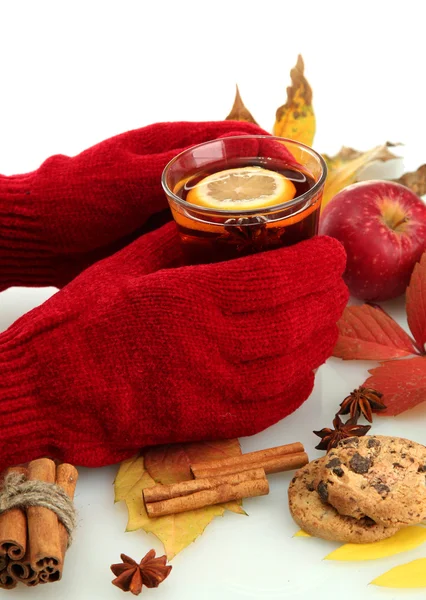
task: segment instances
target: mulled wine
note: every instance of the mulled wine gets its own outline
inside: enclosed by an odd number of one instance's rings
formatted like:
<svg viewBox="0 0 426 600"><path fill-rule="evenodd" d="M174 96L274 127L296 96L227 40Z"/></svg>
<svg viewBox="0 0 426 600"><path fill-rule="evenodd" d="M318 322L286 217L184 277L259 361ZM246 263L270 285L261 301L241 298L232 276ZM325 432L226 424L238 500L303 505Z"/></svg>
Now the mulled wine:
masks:
<svg viewBox="0 0 426 600"><path fill-rule="evenodd" d="M323 181L318 185L319 176L308 162L301 160L302 154L291 153L291 163L276 156L231 156L222 149L215 161L215 152L206 158L206 153L189 168L187 158L177 170L175 159L170 164L170 170L175 166L175 176L169 179L167 192L171 209L178 228L186 259L188 264L207 263L233 259L249 254L291 245L310 238L317 234L323 186ZM209 144L226 144L231 137L194 147L206 149ZM275 142L282 151L283 139ZM302 147L303 152L308 151L314 153L309 148ZM183 156L195 149L190 149L179 156Z"/></svg>

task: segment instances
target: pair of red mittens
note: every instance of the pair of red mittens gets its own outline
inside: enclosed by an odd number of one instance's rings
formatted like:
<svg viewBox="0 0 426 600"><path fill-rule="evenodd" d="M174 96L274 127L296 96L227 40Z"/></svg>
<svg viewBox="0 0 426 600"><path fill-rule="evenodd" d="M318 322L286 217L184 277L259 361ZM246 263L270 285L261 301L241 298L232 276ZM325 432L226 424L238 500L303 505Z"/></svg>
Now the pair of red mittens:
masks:
<svg viewBox="0 0 426 600"><path fill-rule="evenodd" d="M215 137L237 133L265 133L252 124L229 123L159 124L112 138L73 158L58 156L47 160L36 172L23 176L3 177L0 182L0 288L13 284L66 286L43 305L25 315L0 336L0 468L47 455L79 465L101 466L129 457L143 446L170 442L225 438L255 434L294 411L311 394L314 378L313 371L329 357L337 337L336 323L349 297L342 279L345 261L343 248L334 240L320 236L293 246L212 265L183 266L178 236L173 222L141 236L141 231L155 226L151 219L161 220L167 202L160 186L160 173L169 159L185 147Z"/></svg>

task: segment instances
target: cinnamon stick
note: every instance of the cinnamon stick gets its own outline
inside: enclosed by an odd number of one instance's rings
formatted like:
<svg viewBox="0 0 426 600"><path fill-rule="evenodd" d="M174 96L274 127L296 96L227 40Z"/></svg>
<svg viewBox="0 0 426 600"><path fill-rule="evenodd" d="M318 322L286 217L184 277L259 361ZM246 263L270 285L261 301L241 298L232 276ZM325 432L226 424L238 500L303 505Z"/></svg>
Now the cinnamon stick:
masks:
<svg viewBox="0 0 426 600"><path fill-rule="evenodd" d="M143 490L143 497L148 517L158 517L170 514L175 514L197 509L216 504L244 498L265 495L269 493L269 486L263 469L255 469L224 476L207 478L203 479L191 480L169 485L158 485Z"/></svg>
<svg viewBox="0 0 426 600"><path fill-rule="evenodd" d="M214 476L231 474L241 472L248 469L263 468L267 474L283 472L300 468L309 462L308 455L304 452L268 458L257 462L249 462L246 464L243 460L233 465L221 466L213 466L212 468L200 467L202 463L191 465L191 470L195 478L204 478Z"/></svg>
<svg viewBox="0 0 426 600"><path fill-rule="evenodd" d="M62 571L60 568L56 568L50 566L46 567L38 573L38 583L46 583L58 581L62 575Z"/></svg>
<svg viewBox="0 0 426 600"><path fill-rule="evenodd" d="M0 556L8 556L12 561L16 561L22 559L26 553L27 530L27 520L25 511L19 508L13 508L0 515ZM12 467L5 472L5 477L10 473L27 474L27 470L23 467Z"/></svg>
<svg viewBox="0 0 426 600"><path fill-rule="evenodd" d="M263 468L267 474L297 469L307 464L309 460L302 444L298 442L294 443L244 454L235 457L231 457L207 462L193 463L190 468L192 473L195 478L204 478L212 476L229 474L251 469Z"/></svg>
<svg viewBox="0 0 426 600"><path fill-rule="evenodd" d="M66 552L68 544L68 532L62 523L58 521L60 547L61 551L61 555L59 565L55 566L51 560L47 562L42 572L40 572L40 578L41 582L51 582L60 580L62 576L62 571ZM70 464L64 463L59 465L58 466L56 472L56 484L61 487L70 498L73 500L78 478L78 473L76 468Z"/></svg>
<svg viewBox="0 0 426 600"><path fill-rule="evenodd" d="M31 566L29 556L29 552L27 552L26 556L19 561L11 561L7 568L8 574L12 577L18 582L23 583L28 586L32 586L37 585L38 581L38 576L37 572L33 570Z"/></svg>
<svg viewBox="0 0 426 600"><path fill-rule="evenodd" d="M58 519L55 513L47 508L36 506L31 506L27 508L29 552L30 563L33 570L38 572L48 566L54 568L58 567L62 559L61 545L60 540ZM55 483L56 477L56 470L55 463L49 459L38 459L29 463L28 470L28 476L29 480L36 480L51 483Z"/></svg>
<svg viewBox="0 0 426 600"><path fill-rule="evenodd" d="M14 578L10 576L7 570L4 570L0 572L0 588L9 590L15 588L17 584L17 582Z"/></svg>
<svg viewBox="0 0 426 600"><path fill-rule="evenodd" d="M6 556L0 556L0 588L5 589L13 589L17 584L17 580L9 574L7 569L9 562L9 558Z"/></svg>

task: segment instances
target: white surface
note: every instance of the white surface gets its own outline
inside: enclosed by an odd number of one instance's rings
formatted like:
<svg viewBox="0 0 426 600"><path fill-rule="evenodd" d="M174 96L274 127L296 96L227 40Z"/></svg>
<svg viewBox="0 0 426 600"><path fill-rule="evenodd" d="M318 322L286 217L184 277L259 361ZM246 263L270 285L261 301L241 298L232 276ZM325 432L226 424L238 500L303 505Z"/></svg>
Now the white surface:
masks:
<svg viewBox="0 0 426 600"><path fill-rule="evenodd" d="M2 59L2 88L0 104L0 172L7 174L32 170L53 153L74 154L111 135L160 120L203 120L224 118L232 106L235 82L239 83L243 99L263 127L271 129L276 108L284 102L290 71L300 51L304 56L307 76L312 85L317 119L316 150L334 153L343 143L364 150L387 140L405 142L406 168L413 169L426 160L424 145L426 129L422 105L425 94L424 2L419 1L302 2L200 2L66 1L59 2L3 0L0 4L0 55ZM367 587L369 581L392 566L426 555L426 547L380 561L351 565L321 561L336 544L305 538L291 539L296 529L286 508L286 490L291 474L271 475L271 495L244 502L249 518L229 513L210 524L203 535L174 559L172 575L156 590L143 590L144 597L168 600L309 599L324 600L344 594L346 600L365 598L424 598L424 590L401 591ZM152 547L161 553L162 547L155 537L142 532L124 533L127 517L125 504L113 505L113 482L116 466L91 471L81 468L76 499L80 522L73 547L69 550L62 582L32 589L19 587L9 594L17 600L40 599L116 600L125 596L109 583L113 577L108 567L124 552L138 559ZM365 378L369 364L331 361L319 371L314 393L298 412L261 434L241 441L244 452L297 440L303 441L312 459L318 455L312 430L330 424L339 401ZM54 290L10 290L0 295L0 331L49 296ZM420 407L395 419L375 419L374 433L403 435L424 443L425 407ZM391 313L403 320L402 302L391 303ZM401 171L401 164L390 167Z"/></svg>

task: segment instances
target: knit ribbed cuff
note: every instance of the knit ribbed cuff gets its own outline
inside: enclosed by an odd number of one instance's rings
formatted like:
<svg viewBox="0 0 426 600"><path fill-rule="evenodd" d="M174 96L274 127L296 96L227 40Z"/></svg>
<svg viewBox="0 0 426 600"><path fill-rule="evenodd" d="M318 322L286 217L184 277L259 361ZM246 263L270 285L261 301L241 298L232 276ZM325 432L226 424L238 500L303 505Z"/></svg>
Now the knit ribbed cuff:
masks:
<svg viewBox="0 0 426 600"><path fill-rule="evenodd" d="M0 175L0 290L14 285L31 286L37 286L54 285L55 279L54 255L45 238L43 223L37 212L37 203L32 192L34 173L19 175L8 177Z"/></svg>
<svg viewBox="0 0 426 600"><path fill-rule="evenodd" d="M43 456L49 455L50 440L47 431L52 431L51 427L46 425L50 420L50 413L43 404L40 394L37 361L31 348L31 340L26 339L19 333L19 322L0 336L0 469Z"/></svg>

